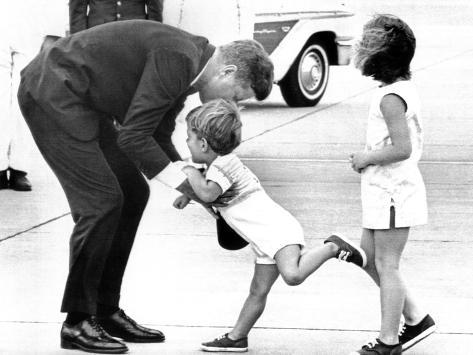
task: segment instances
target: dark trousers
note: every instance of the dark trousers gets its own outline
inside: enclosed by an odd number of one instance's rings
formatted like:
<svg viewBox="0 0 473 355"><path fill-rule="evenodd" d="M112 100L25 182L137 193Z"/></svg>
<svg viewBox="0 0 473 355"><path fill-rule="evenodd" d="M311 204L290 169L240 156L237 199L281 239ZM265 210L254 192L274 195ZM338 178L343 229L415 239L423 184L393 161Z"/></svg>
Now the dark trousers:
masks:
<svg viewBox="0 0 473 355"><path fill-rule="evenodd" d="M98 303L111 306L118 306L123 276L138 226L149 197L149 187L145 179L135 166L116 145L117 133L112 121L99 113L94 117L88 117L87 122L100 122L97 126L97 135L87 140L75 138L57 124L58 117L53 117L20 88L19 99L22 112L29 126L36 143L43 156L57 177L67 197L75 225L70 240L70 265L61 310L63 312L82 312L96 315Z"/></svg>

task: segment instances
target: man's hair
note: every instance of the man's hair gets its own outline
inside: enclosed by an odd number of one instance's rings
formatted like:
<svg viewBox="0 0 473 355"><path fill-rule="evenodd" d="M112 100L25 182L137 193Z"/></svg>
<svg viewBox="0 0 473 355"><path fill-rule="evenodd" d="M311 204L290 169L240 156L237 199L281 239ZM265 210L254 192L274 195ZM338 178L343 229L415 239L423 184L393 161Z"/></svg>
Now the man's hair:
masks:
<svg viewBox="0 0 473 355"><path fill-rule="evenodd" d="M215 99L195 108L187 115L186 120L189 128L200 138L205 138L214 152L220 155L230 154L241 142L241 130L242 124L240 118L239 110L236 104L232 101L221 99Z"/></svg>
<svg viewBox="0 0 473 355"><path fill-rule="evenodd" d="M382 14L378 14L365 24L361 41L356 44L354 62L356 67L360 69L363 75L372 77L376 80L389 84L393 83L399 78L410 79L411 75L410 67L410 63L414 55L416 46L416 40L412 30L406 23L394 15Z"/></svg>
<svg viewBox="0 0 473 355"><path fill-rule="evenodd" d="M225 65L234 65L237 67L236 78L242 86L251 87L255 93L256 100L264 100L270 93L272 88L274 73L274 69L273 64L268 55L261 44L254 40L237 40L221 46L219 48L221 59Z"/></svg>

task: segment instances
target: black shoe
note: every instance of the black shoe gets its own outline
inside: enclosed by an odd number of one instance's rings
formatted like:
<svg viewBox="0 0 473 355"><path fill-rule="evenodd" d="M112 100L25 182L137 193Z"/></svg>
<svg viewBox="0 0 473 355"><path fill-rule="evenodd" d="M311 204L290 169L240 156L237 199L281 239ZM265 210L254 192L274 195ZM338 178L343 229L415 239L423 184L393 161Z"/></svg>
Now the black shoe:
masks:
<svg viewBox="0 0 473 355"><path fill-rule="evenodd" d="M357 351L349 353L349 355L398 355L402 354L402 346L400 343L393 345L388 345L384 343L378 339L368 342L368 343L362 346L362 348Z"/></svg>
<svg viewBox="0 0 473 355"><path fill-rule="evenodd" d="M93 315L75 325L68 325L67 323L63 323L60 336L61 338L61 347L65 349L77 349L89 352L111 354L122 354L128 352L128 347L120 341L113 338L98 324L96 319Z"/></svg>
<svg viewBox="0 0 473 355"><path fill-rule="evenodd" d="M336 235L332 235L324 241L324 244L329 242L333 243L339 247L336 257L340 260L353 263L359 267L364 268L367 262L367 258L365 253L363 249L359 248L355 245L349 239Z"/></svg>
<svg viewBox="0 0 473 355"><path fill-rule="evenodd" d="M9 187L9 183L7 174L7 170L2 170L4 171L0 171L0 190L3 189L7 189Z"/></svg>
<svg viewBox="0 0 473 355"><path fill-rule="evenodd" d="M209 342L203 343L201 345L201 350L209 352L248 352L248 342L247 337L242 338L237 340L233 340L228 337L228 333L224 334L224 335Z"/></svg>
<svg viewBox="0 0 473 355"><path fill-rule="evenodd" d="M32 186L30 182L26 177L26 172L21 171L13 169L10 168L9 188L18 191L30 191L32 190Z"/></svg>
<svg viewBox="0 0 473 355"><path fill-rule="evenodd" d="M417 325L410 325L404 324L401 329L399 333L399 340L402 345L403 352L408 349L434 332L436 328L436 324L430 315L426 315Z"/></svg>
<svg viewBox="0 0 473 355"><path fill-rule="evenodd" d="M138 324L128 316L125 313L121 308L118 311L107 317L100 317L99 321L101 325L111 336L118 337L128 342L147 343L152 343L163 342L165 338L164 334L158 330L156 330L144 327Z"/></svg>

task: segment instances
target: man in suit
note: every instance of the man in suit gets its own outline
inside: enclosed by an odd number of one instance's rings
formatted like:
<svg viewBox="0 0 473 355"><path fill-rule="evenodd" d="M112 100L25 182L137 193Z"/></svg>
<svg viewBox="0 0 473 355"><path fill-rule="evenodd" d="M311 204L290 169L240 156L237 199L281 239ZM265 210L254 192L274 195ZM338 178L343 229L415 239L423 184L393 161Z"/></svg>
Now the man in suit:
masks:
<svg viewBox="0 0 473 355"><path fill-rule="evenodd" d="M139 222L148 199L149 187L142 174L149 179L156 179L191 196L192 192L181 169L182 162L171 141L176 116L188 95L197 92L203 102L219 97L240 101L254 96L261 101L268 96L272 88L273 66L262 46L253 40L236 41L216 48L203 38L154 21L135 20L109 23L58 40L42 51L22 72L22 80L18 94L21 109L42 154L58 178L65 192L75 224L70 241L70 266L61 311L68 314L61 331L62 347L105 353L120 353L128 351L126 345L110 336L137 342L157 342L165 340L161 332L140 326L119 308L121 282Z"/></svg>
<svg viewBox="0 0 473 355"><path fill-rule="evenodd" d="M118 21L134 19L145 19L162 22L163 10L163 0L73 0L69 0L69 21L71 34L102 24L114 21Z"/></svg>

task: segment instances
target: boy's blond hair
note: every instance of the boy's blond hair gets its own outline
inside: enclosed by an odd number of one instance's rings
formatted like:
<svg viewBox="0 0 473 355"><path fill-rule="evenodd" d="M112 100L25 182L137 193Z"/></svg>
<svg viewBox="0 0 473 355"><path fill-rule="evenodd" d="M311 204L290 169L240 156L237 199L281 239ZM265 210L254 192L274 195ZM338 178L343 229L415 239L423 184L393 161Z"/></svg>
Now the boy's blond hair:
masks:
<svg viewBox="0 0 473 355"><path fill-rule="evenodd" d="M196 133L199 138L205 138L214 152L220 155L230 154L241 142L241 131L242 123L241 123L239 110L236 104L232 101L221 99L215 99L195 108L187 115L186 120L189 128Z"/></svg>

